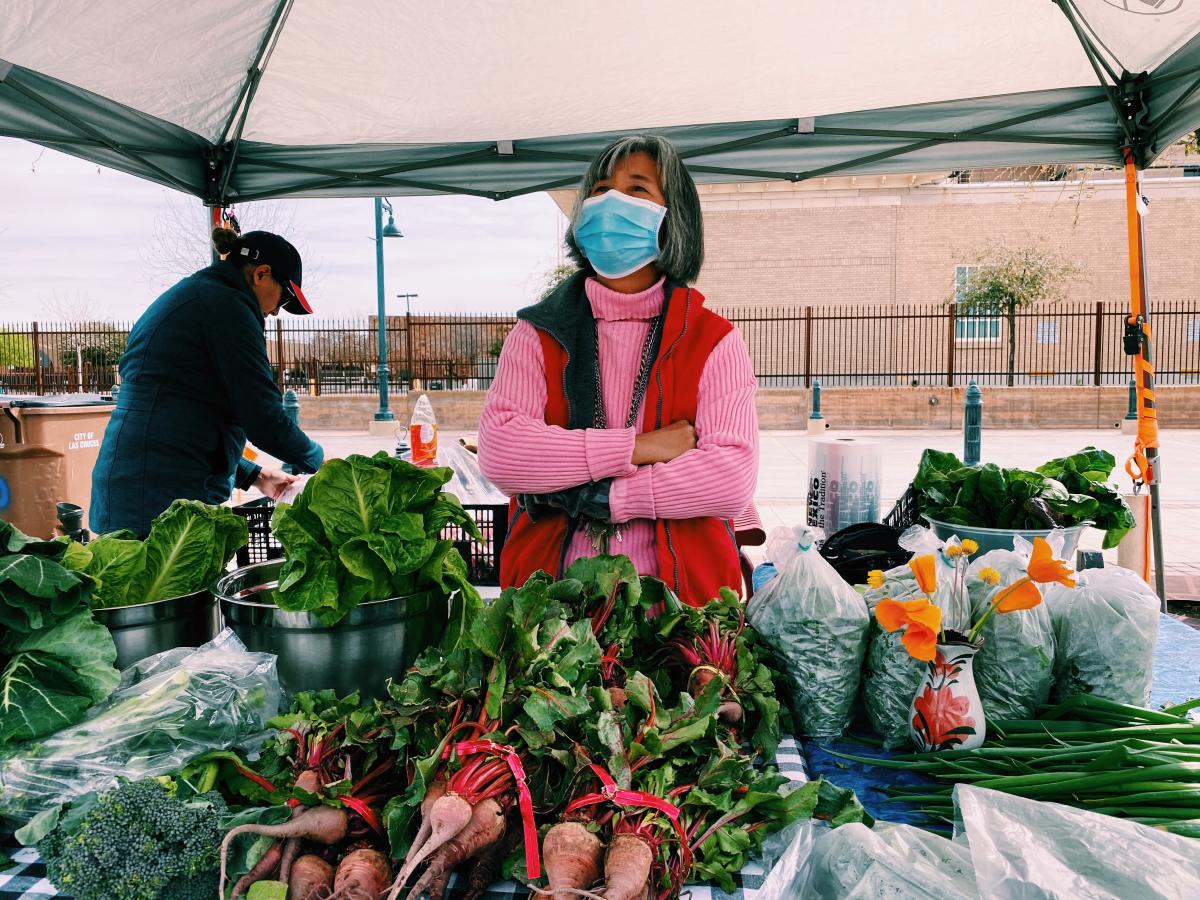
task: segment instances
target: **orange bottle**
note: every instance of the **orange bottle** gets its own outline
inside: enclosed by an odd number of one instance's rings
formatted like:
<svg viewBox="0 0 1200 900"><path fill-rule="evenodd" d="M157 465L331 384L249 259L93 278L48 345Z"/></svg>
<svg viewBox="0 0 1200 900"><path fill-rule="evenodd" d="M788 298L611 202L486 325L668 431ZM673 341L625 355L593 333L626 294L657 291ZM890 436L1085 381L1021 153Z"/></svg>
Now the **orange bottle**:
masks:
<svg viewBox="0 0 1200 900"><path fill-rule="evenodd" d="M437 425L432 406L426 395L422 394L416 403L409 427L410 435L411 459L414 465L428 467L436 465L437 453Z"/></svg>

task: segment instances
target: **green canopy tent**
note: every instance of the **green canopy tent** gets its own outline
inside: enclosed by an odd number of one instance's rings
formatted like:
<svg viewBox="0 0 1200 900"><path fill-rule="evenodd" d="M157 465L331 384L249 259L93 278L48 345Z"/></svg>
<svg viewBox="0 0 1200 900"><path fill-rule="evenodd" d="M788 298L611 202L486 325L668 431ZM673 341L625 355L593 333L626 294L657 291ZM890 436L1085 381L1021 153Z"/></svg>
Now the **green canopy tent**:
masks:
<svg viewBox="0 0 1200 900"><path fill-rule="evenodd" d="M677 143L698 181L799 181L828 174L905 172L1025 164L1088 162L1128 165L1131 181L1131 295L1145 463L1136 474L1149 485L1157 536L1158 466L1147 319L1135 172L1200 122L1200 3L1184 0L939 0L848 5L822 0L767 0L737 8L716 0L509 2L326 3L319 0L210 0L204 4L138 0L83 4L66 0L8 0L0 27L0 135L22 138L193 194L211 207L278 197L330 197L458 193L498 199L572 185L595 150L621 132L652 129ZM1162 594L1161 539L1154 554Z"/></svg>

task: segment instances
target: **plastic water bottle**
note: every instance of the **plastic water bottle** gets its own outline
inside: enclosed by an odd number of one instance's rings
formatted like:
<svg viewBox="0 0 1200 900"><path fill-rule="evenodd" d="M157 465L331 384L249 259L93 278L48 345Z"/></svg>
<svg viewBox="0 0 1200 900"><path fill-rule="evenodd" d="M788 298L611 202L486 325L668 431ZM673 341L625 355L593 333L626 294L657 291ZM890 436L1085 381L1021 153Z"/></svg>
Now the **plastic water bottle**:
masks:
<svg viewBox="0 0 1200 900"><path fill-rule="evenodd" d="M437 426L433 408L426 394L422 394L416 403L409 427L412 464L429 468L436 464L437 452Z"/></svg>

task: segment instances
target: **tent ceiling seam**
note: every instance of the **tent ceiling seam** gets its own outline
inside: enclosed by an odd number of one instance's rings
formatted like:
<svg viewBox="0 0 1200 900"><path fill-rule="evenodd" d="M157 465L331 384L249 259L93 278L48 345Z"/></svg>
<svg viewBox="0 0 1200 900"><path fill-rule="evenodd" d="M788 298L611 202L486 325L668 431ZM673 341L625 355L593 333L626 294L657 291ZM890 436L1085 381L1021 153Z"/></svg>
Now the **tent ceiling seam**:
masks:
<svg viewBox="0 0 1200 900"><path fill-rule="evenodd" d="M54 103L18 81L10 78L3 82L13 90L21 94L34 103L52 113L77 130L97 140L104 146L121 156L136 162L156 173L178 189L187 193L193 193L192 188L174 175L151 161L141 154L111 140L95 129L61 109Z"/></svg>
<svg viewBox="0 0 1200 900"><path fill-rule="evenodd" d="M1097 45L1109 54L1114 62L1123 71L1128 71L1128 69L1100 37L1098 33L1090 24L1074 0L1059 0L1060 7L1065 3L1069 5L1087 33L1088 41L1092 51L1111 79L1115 83L1119 81L1120 77L1095 47Z"/></svg>
<svg viewBox="0 0 1200 900"><path fill-rule="evenodd" d="M1147 132L1157 140L1157 134L1164 121L1168 119L1179 107L1191 97L1200 86L1200 78L1196 78L1190 85L1186 87L1167 109L1160 114L1147 125Z"/></svg>
<svg viewBox="0 0 1200 900"><path fill-rule="evenodd" d="M217 144L223 144L228 140L231 129L257 71L266 54L273 33L281 15L290 4L291 0L279 0L276 9L259 45L251 64L247 69L245 78L220 134Z"/></svg>
<svg viewBox="0 0 1200 900"><path fill-rule="evenodd" d="M1126 72L1121 76L1117 77L1096 50L1074 14L1074 7L1070 0L1054 0L1067 17L1102 88L1107 96L1127 141L1130 146L1136 146L1140 144L1135 128L1131 123L1132 117L1127 114L1128 110L1117 95L1114 87L1110 86L1101 70L1102 66L1116 84L1123 85L1127 84L1130 73Z"/></svg>
<svg viewBox="0 0 1200 900"><path fill-rule="evenodd" d="M249 73L248 83L243 88L244 104L234 133L228 147L228 158L225 162L220 186L216 199L219 205L224 205L230 181L232 177L245 124L269 57L284 27L292 6L293 0L280 0ZM227 143L226 138L228 134L227 128L220 143L223 148ZM236 104L233 109L235 115L238 108Z"/></svg>

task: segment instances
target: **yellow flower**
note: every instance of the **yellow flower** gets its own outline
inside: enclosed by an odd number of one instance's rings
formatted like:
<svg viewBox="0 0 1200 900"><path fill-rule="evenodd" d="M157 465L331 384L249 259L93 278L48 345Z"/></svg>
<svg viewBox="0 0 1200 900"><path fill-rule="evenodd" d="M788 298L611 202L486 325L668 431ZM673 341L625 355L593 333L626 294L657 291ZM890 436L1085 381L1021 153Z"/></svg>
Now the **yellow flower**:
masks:
<svg viewBox="0 0 1200 900"><path fill-rule="evenodd" d="M970 539L966 539L961 542L962 549L965 555L972 555L979 550L979 544L975 541Z"/></svg>
<svg viewBox="0 0 1200 900"><path fill-rule="evenodd" d="M949 558L954 559L964 556L964 548L958 544L947 545L945 549L946 556Z"/></svg>
<svg viewBox="0 0 1200 900"><path fill-rule="evenodd" d="M902 601L886 598L879 601L875 608L875 616L881 627L890 632L905 628L901 641L911 657L923 661L932 661L936 654L937 637L941 627L941 609L931 604L927 598Z"/></svg>
<svg viewBox="0 0 1200 900"><path fill-rule="evenodd" d="M985 567L978 572L979 579L984 583L993 586L999 584L1000 578L1000 574L995 568L989 567Z"/></svg>
<svg viewBox="0 0 1200 900"><path fill-rule="evenodd" d="M869 588L876 589L881 588L885 582L885 576L883 571L878 569L869 571L867 577L867 582Z"/></svg>

